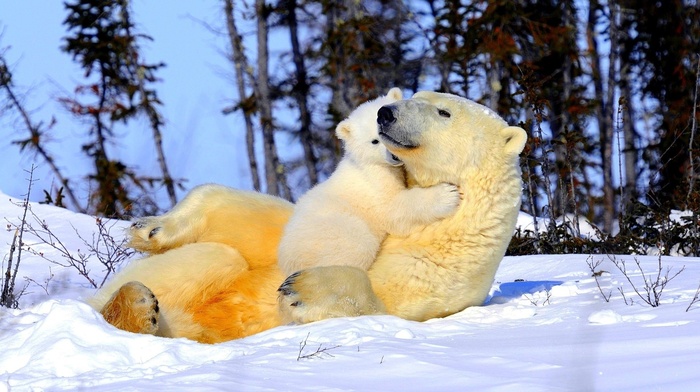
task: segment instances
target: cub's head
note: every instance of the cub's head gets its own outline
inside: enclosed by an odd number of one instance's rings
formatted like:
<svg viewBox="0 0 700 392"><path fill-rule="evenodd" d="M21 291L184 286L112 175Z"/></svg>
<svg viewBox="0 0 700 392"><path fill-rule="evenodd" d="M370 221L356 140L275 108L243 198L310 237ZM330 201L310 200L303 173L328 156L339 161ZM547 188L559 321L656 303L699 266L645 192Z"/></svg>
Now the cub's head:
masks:
<svg viewBox="0 0 700 392"><path fill-rule="evenodd" d="M440 182L459 183L465 172L469 170L488 170L493 167L507 165L518 168L518 157L524 147L527 136L525 131L518 127L511 127L500 117L490 109L465 98L449 94L422 91L415 94L412 98L384 106L378 111L379 136L389 151L405 163L407 171L420 185L425 186Z"/></svg>
<svg viewBox="0 0 700 392"><path fill-rule="evenodd" d="M336 136L344 142L345 155L362 163L387 164L394 166L399 166L403 163L387 151L386 147L380 141L378 133L377 114L378 110L382 107L402 99L402 91L398 88L392 88L386 95L371 101L366 102L357 107L349 116L336 127Z"/></svg>

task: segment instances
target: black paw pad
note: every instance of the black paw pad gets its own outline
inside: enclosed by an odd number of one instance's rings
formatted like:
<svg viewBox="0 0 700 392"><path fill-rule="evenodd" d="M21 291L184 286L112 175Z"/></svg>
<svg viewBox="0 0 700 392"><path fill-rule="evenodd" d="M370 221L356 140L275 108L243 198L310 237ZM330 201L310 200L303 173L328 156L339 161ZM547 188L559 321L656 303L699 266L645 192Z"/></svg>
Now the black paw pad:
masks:
<svg viewBox="0 0 700 392"><path fill-rule="evenodd" d="M136 229L140 229L144 227L145 227L145 223L142 221L136 221L132 223L131 227Z"/></svg>

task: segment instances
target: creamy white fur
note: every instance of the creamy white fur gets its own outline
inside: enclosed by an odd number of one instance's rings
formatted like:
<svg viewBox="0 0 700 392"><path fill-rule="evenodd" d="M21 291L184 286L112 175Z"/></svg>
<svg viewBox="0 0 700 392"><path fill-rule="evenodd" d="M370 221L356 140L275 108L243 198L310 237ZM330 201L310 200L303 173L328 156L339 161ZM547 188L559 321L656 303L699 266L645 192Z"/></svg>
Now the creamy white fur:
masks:
<svg viewBox="0 0 700 392"><path fill-rule="evenodd" d="M389 144L387 148L404 162L412 192L422 192L444 184L457 184L464 197L455 214L424 226L413 227L408 233L390 234L381 245L376 260L368 271L352 266L323 266L302 271L285 282L281 291L276 290L285 279L277 265L278 246L285 225L294 212L293 204L272 196L211 185L199 187L167 214L137 220L131 230L131 246L150 254L121 271L90 301L98 310L121 285L130 281L140 281L153 291L161 308L158 335L189 338L210 344L242 337L293 321L301 323L332 317L387 313L414 320L446 316L467 307L483 303L512 234L520 204L521 188L519 157L526 139L526 133L521 128L511 127L483 106L451 95L421 92L411 99L395 102L396 123L382 133L407 142L405 146ZM419 210L436 204L421 198L406 205ZM339 197L351 197L350 186L339 186ZM128 312L140 306L126 302L122 304ZM401 211L401 201L395 201L392 210ZM361 243L345 240L356 249ZM334 255L343 261L343 253Z"/></svg>
<svg viewBox="0 0 700 392"><path fill-rule="evenodd" d="M404 162L409 177L417 186L428 187L441 183L458 183L465 198L456 214L403 236L390 235L383 243L376 259L366 275L350 274L347 267L325 267L306 270L287 282L288 295L280 297L280 308L285 320L301 323L342 315L342 310L325 299L331 294L326 289L341 285L347 289L343 294L347 302L361 302L374 297L366 295L367 277L379 303L369 306L365 303L357 308L384 309L390 314L413 320L422 320L450 315L467 307L482 304L488 293L496 271L512 236L519 208L522 189L519 156L527 137L523 129L509 126L491 111L481 105L456 96L429 92L419 92L410 99L393 103L396 122L383 131L404 145L387 142L387 148ZM307 283L323 281L323 285Z"/></svg>
<svg viewBox="0 0 700 392"><path fill-rule="evenodd" d="M377 111L383 106L401 99L401 90L393 87L386 96L362 104L345 120L336 127L336 134L344 143L344 157L330 178L312 189L299 199L292 216L284 231L279 248L279 265L283 273L289 274L305 268L333 265L350 265L366 270L374 260L381 244L387 234L404 236L421 226L427 225L450 215L456 211L460 200L458 188L454 185L445 183L423 188L406 189L404 168L388 163L386 148L379 140L377 122Z"/></svg>

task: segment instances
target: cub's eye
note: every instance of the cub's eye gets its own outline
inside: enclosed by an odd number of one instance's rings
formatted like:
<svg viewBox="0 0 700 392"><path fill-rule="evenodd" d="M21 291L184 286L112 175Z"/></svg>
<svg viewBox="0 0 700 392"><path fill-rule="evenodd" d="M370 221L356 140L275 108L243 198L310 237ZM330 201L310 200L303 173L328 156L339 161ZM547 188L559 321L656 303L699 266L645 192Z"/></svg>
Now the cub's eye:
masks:
<svg viewBox="0 0 700 392"><path fill-rule="evenodd" d="M451 114L447 111L443 109L438 109L438 113L441 117L450 118L451 116Z"/></svg>
<svg viewBox="0 0 700 392"><path fill-rule="evenodd" d="M370 142L375 145L378 144L379 144L379 140L377 139L375 139Z"/></svg>

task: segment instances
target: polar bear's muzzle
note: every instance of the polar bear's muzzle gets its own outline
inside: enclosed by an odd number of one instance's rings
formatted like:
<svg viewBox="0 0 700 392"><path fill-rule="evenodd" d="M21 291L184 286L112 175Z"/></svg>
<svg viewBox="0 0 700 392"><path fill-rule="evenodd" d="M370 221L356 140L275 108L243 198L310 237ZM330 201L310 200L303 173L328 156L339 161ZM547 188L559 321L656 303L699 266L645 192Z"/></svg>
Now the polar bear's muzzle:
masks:
<svg viewBox="0 0 700 392"><path fill-rule="evenodd" d="M386 128L395 123L396 119L394 112L398 109L393 105L385 105L378 110L377 117L377 121L381 129L382 128Z"/></svg>
<svg viewBox="0 0 700 392"><path fill-rule="evenodd" d="M419 147L418 143L411 139L410 135L399 120L398 115L399 109L395 103L391 105L386 105L380 108L377 114L377 121L379 129L379 135L382 141L389 148L413 149Z"/></svg>

